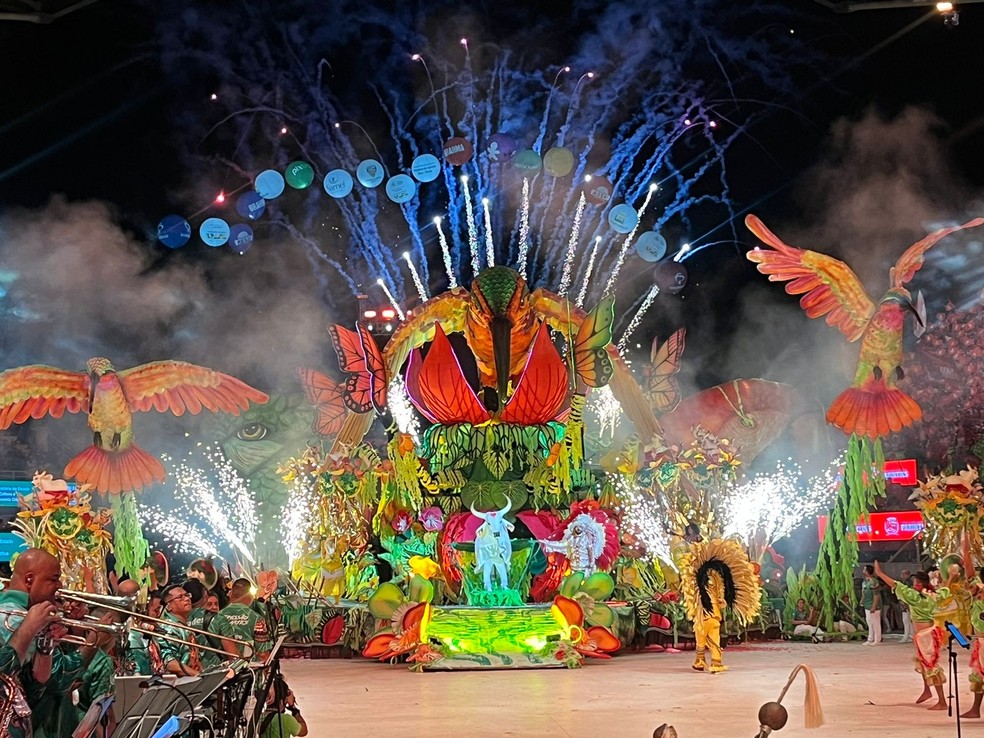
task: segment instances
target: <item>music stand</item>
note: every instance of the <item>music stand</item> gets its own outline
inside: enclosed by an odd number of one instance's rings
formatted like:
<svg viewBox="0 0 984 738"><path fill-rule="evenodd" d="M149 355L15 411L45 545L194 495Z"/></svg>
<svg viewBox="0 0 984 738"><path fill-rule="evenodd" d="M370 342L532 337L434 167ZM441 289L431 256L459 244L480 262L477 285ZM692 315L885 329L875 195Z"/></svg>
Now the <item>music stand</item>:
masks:
<svg viewBox="0 0 984 738"><path fill-rule="evenodd" d="M266 672L262 688L256 691L256 702L253 708L253 715L252 720L255 728L260 725L268 700L271 686L276 676L280 674L279 664L280 660L280 652L287 637L286 634L278 637L268 658L260 670Z"/></svg>
<svg viewBox="0 0 984 738"><path fill-rule="evenodd" d="M191 723L191 715L187 708L195 710L224 683L229 679L229 668L220 668L202 674L196 677L185 677L177 680L172 684L161 684L148 687L119 723L113 738L150 738L158 728L172 716L177 716L184 730Z"/></svg>

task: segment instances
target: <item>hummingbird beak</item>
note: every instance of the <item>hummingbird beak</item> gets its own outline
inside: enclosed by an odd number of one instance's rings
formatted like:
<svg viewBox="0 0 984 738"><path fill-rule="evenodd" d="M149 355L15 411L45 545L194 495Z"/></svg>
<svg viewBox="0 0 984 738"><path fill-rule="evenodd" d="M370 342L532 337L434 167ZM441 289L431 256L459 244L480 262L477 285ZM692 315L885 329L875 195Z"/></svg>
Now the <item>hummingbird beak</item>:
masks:
<svg viewBox="0 0 984 738"><path fill-rule="evenodd" d="M93 409L94 402L94 398L99 379L95 372L89 372L90 385L89 392L88 413L91 414Z"/></svg>
<svg viewBox="0 0 984 738"><path fill-rule="evenodd" d="M505 406L507 399L507 391L510 371L512 322L504 316L494 315L490 325L493 347L493 356L496 372L498 397L500 409Z"/></svg>
<svg viewBox="0 0 984 738"><path fill-rule="evenodd" d="M918 291L915 304L909 302L905 303L908 308L915 316L917 325L914 330L914 335L918 338L924 334L927 327L926 307L922 291Z"/></svg>

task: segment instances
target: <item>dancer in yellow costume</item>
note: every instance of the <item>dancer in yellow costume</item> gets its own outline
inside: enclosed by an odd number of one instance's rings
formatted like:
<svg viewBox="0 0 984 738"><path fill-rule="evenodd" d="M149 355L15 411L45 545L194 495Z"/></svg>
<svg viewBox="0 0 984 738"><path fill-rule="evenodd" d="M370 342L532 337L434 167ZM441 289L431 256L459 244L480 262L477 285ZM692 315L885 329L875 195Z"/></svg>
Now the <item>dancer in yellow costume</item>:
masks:
<svg viewBox="0 0 984 738"><path fill-rule="evenodd" d="M722 663L720 630L725 608L730 607L742 624L758 615L761 603L761 591L759 579L742 545L732 540L715 539L708 542L691 542L687 550L680 558L681 587L688 615L693 623L696 642L695 660L692 668L696 671L722 672L728 668ZM710 666L706 662L706 654L710 651Z"/></svg>

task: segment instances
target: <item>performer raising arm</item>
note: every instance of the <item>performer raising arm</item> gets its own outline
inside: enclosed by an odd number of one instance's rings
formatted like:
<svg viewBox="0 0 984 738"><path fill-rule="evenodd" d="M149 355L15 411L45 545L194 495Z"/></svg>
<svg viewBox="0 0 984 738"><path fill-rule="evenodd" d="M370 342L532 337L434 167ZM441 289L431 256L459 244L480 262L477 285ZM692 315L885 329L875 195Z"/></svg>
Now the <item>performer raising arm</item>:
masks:
<svg viewBox="0 0 984 738"><path fill-rule="evenodd" d="M938 620L938 596L931 588L928 575L920 571L914 575L912 588L889 577L882 569L879 562L874 561L874 572L887 585L894 590L899 600L906 603L909 607L915 633L913 640L916 652L915 660L916 670L923 677L924 689L915 703L920 704L931 698L933 689L937 695L937 702L930 706L929 710L943 710L947 708L942 685L944 681L943 669L940 663L940 649L944 639L941 624Z"/></svg>

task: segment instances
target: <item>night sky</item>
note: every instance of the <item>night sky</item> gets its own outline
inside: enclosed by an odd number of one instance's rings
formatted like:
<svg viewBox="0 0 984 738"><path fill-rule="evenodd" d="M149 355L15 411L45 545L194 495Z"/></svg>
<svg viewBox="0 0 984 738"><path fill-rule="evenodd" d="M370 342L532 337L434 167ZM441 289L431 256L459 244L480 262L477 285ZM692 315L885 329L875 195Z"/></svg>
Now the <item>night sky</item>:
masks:
<svg viewBox="0 0 984 738"><path fill-rule="evenodd" d="M259 254L259 246L234 267L235 255L214 253L193 241L182 253L170 253L152 240L157 220L168 212L192 213L201 206L202 170L188 167L192 136L189 121L222 83L221 70L163 73L162 54L181 40L167 37L155 3L103 0L47 26L0 20L0 53L5 63L0 122L0 224L18 224L47 217L51 201L93 204L126 235L140 274L175 272L188 279L188 293L217 301L199 322L187 325L174 315L162 316L159 328L166 338L125 333L127 304L105 298L64 324L42 322L53 342L24 341L37 334L33 323L20 324L7 295L7 318L0 337L6 367L28 362L73 363L116 342L127 360L153 360L159 344L187 359L240 371L269 388L271 379L256 356L244 357L233 342L204 343L201 338L242 314L218 305L244 293L291 293L295 302L286 309L256 297L255 314L272 317L271 332L304 314L300 327L314 336L292 363L328 360L322 325L333 319L351 321L356 305L325 311L325 294L304 275L304 262ZM792 34L817 61L792 75L797 83L729 152L728 181L735 212L755 211L791 243L866 261L858 270L881 281L894 257L925 232L930 211L942 222L979 210L984 167L984 5L962 6L959 27L947 28L931 7L838 14L807 0L758 4L755 32L776 38ZM793 380L814 367L813 350L828 357L821 376L799 377L823 400L842 386L854 359L837 334L819 321L808 321L778 287L769 285L741 255L753 242L738 224L739 242L708 249L687 261L691 283L679 297L662 296L637 336L642 346L684 324L690 332L684 379L697 389L741 375ZM451 13L448 3L412 3L406 36L452 45L467 30L504 50L529 27L541 28L539 54L547 68L565 63L606 3L582 2L570 14L552 14L538 3L472 3ZM331 61L338 97L366 110L368 78L357 62L360 47L399 42L400 31L367 25L341 39ZM865 178L884 160L887 179L912 182L921 208L910 209L909 192L886 193L884 208L860 228L840 218L845 204L881 185ZM729 223L694 222L679 238L732 239ZM625 276L627 292L645 292L650 266ZM249 4L257 16L276 24L276 4ZM286 363L299 344L287 340L269 350ZM104 288L76 273L74 287L89 294ZM888 147L869 162L857 152L868 143ZM170 17L209 4L171 3ZM4 250L30 247L0 240L0 266L8 260ZM214 147L202 142L201 154L233 156ZM879 228L891 232L884 245L872 243ZM224 12L245 12L241 3L226 3ZM31 244L42 254L51 244ZM385 125L360 117L367 127Z"/></svg>

